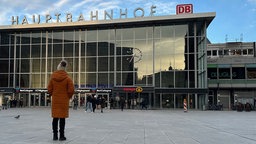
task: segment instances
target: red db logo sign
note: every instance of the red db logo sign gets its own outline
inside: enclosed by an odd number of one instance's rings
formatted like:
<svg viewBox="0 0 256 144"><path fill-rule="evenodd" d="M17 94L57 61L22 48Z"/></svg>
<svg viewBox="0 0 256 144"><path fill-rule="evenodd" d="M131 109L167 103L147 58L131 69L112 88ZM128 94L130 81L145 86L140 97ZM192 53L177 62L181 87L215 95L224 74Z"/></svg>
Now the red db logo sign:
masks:
<svg viewBox="0 0 256 144"><path fill-rule="evenodd" d="M176 14L180 14L193 13L193 5L191 4L180 4L182 5L177 5L176 8Z"/></svg>

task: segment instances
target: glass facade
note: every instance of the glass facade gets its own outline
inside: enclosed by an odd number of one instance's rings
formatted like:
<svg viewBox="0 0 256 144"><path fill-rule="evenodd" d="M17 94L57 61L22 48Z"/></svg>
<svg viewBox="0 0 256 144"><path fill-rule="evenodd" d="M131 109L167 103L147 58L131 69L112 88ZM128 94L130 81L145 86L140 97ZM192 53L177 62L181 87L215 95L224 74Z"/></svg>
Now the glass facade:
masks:
<svg viewBox="0 0 256 144"><path fill-rule="evenodd" d="M39 29L19 30L5 30L0 32L0 63L2 67L0 71L0 87L6 87L18 89L23 88L38 89L42 89L46 88L52 72L56 70L58 63L63 59L68 60L68 67L67 71L74 82L76 89L112 89L113 91L107 95L115 100L120 96L126 97L126 103L134 99L141 103L141 98L146 99L151 108L178 108L182 107L183 99L190 99L195 103L191 103L191 107L198 108L200 101L205 101L203 96L201 100L197 93L205 95L207 87L206 62L206 28L209 23L203 20L200 22L176 22L171 20L163 23L155 21L147 24L119 26L114 27L110 26L74 27L53 28L43 30ZM22 97L31 97L24 100L30 105L41 106L48 105L49 96L43 93L38 94L18 93L17 92L12 95L19 100ZM140 87L145 89L141 94L134 91L126 91L122 88L135 88ZM78 93L80 97L85 95ZM147 88L152 88L148 92Z"/></svg>

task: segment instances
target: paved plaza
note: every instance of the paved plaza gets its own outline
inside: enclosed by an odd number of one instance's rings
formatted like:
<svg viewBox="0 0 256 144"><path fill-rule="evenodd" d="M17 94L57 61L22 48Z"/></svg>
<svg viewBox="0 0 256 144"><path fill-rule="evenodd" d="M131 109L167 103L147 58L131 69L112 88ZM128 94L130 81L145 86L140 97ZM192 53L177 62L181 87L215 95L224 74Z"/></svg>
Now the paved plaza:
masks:
<svg viewBox="0 0 256 144"><path fill-rule="evenodd" d="M57 144L61 143L76 144L256 144L256 112L216 111L189 111L185 113L181 110L126 110L122 111L117 109L113 110L105 110L103 114L98 110L94 113L85 113L83 109L74 110L70 108L70 117L66 121L66 127L65 134L68 140L64 141L53 141L52 136L50 108L12 108L14 109L2 110L0 112L0 144L47 144L52 143ZM19 119L13 118L18 115L20 115Z"/></svg>

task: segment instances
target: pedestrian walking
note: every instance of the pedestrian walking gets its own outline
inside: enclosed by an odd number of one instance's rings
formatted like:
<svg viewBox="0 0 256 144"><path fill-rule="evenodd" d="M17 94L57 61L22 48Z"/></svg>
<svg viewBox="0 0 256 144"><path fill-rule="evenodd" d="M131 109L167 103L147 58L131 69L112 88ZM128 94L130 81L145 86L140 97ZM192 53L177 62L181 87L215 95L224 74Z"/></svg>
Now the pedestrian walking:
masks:
<svg viewBox="0 0 256 144"><path fill-rule="evenodd" d="M92 112L94 113L98 103L97 100L97 96L95 94L92 98Z"/></svg>
<svg viewBox="0 0 256 144"><path fill-rule="evenodd" d="M78 96L75 96L73 100L73 109L76 110L77 110L78 104Z"/></svg>
<svg viewBox="0 0 256 144"><path fill-rule="evenodd" d="M92 106L92 96L90 95L88 95L86 99L86 107L85 111L86 113L89 109L91 113L92 111L93 113Z"/></svg>
<svg viewBox="0 0 256 144"><path fill-rule="evenodd" d="M74 93L74 86L73 82L66 72L67 62L68 61L62 60L59 64L56 71L51 75L51 78L47 88L48 90L49 95L52 97L52 101L51 112L53 120L52 120L53 140L58 140L58 123L59 125L59 134L60 132L59 139L61 141L66 140L66 138L64 134L65 128L65 119L69 117L69 101Z"/></svg>
<svg viewBox="0 0 256 144"><path fill-rule="evenodd" d="M101 96L99 100L100 110L101 108L101 113L103 113L103 109L105 108L105 100L104 96Z"/></svg>
<svg viewBox="0 0 256 144"><path fill-rule="evenodd" d="M120 105L121 111L123 111L125 103L125 101L123 97L121 97L120 100Z"/></svg>

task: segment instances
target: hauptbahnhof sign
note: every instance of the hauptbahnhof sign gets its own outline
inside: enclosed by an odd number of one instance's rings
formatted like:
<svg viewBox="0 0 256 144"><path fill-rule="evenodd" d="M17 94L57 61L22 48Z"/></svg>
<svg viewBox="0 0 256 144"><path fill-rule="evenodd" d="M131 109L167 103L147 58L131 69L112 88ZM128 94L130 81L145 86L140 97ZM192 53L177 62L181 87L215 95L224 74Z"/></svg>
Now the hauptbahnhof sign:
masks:
<svg viewBox="0 0 256 144"><path fill-rule="evenodd" d="M12 16L12 17L11 21L12 25L19 25L36 24L47 23L51 23L55 22L56 23L60 23L62 14L60 13L55 13L54 15L46 14L45 16L37 15L32 15L32 17L29 17L25 16L22 18L21 18L18 16ZM65 22L75 22L90 21L99 20L99 12L97 11L92 11L91 10L90 15L88 20L84 18L84 16L82 13L78 16L75 19L74 16L71 14L73 13L66 13L65 16ZM114 15L114 11L112 10L108 11L104 10L103 14L103 18L102 20L124 19L126 19L130 13L129 14L127 9L120 9L119 14L115 19ZM183 4L181 5L177 5L176 8L176 14L193 13L193 5L191 4ZM134 9L132 14L134 18L143 17L145 16L145 12L144 8L140 8L140 7ZM156 6L152 5L150 8L149 16L154 16L154 15L156 12ZM44 22L41 20L44 19ZM20 21L21 19L21 23Z"/></svg>

